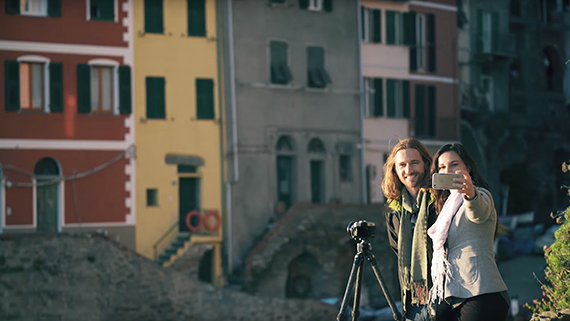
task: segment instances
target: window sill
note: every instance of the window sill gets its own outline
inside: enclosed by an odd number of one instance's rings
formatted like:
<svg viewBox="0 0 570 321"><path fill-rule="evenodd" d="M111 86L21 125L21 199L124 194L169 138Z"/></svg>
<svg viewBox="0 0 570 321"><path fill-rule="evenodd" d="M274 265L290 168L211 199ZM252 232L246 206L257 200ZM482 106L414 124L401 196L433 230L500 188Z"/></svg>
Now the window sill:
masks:
<svg viewBox="0 0 570 321"><path fill-rule="evenodd" d="M29 108L21 108L19 109L19 113L26 114L42 114L46 113L43 107L41 108L33 108L35 109Z"/></svg>
<svg viewBox="0 0 570 321"><path fill-rule="evenodd" d="M36 17L48 17L47 12L45 13L33 13L21 12L20 14L21 16Z"/></svg>
<svg viewBox="0 0 570 321"><path fill-rule="evenodd" d="M91 18L87 21L105 22L113 22L111 23L118 22L113 18L109 19L101 18Z"/></svg>
<svg viewBox="0 0 570 321"><path fill-rule="evenodd" d="M329 91L328 87L319 88L315 87L306 87L305 90L306 92L321 93L328 93Z"/></svg>

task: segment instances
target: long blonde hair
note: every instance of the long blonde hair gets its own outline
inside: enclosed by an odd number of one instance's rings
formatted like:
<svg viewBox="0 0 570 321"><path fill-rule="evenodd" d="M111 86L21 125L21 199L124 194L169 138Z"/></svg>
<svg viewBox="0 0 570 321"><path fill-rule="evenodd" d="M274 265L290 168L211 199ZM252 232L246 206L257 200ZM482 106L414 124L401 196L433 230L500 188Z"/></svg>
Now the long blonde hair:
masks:
<svg viewBox="0 0 570 321"><path fill-rule="evenodd" d="M424 181L420 187L429 187L430 183L430 167L432 163L432 158L427 149L423 144L416 139L412 138L408 138L399 141L394 147L388 157L384 166L384 175L381 187L386 198L390 201L397 199L401 196L402 183L397 175L395 168L395 158L398 151L406 149L415 149L419 152L424 164Z"/></svg>

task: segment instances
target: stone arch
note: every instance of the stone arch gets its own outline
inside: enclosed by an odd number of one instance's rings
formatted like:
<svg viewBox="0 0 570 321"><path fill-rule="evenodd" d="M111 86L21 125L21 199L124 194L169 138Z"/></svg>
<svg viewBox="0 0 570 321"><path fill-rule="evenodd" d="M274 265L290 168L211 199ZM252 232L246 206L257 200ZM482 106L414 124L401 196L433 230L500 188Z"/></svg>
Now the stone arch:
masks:
<svg viewBox="0 0 570 321"><path fill-rule="evenodd" d="M315 256L305 251L294 258L288 265L286 284L285 289L286 293L285 294L286 298L314 298L315 294L314 286L315 282L314 278L318 273L320 269L320 264Z"/></svg>
<svg viewBox="0 0 570 321"><path fill-rule="evenodd" d="M286 152L294 152L296 149L295 143L292 137L291 137L287 135L281 135L277 141L276 146L276 148L277 152L281 153Z"/></svg>
<svg viewBox="0 0 570 321"><path fill-rule="evenodd" d="M62 183L60 178L62 173L60 164L54 159L49 157L45 157L38 161L34 167L35 197L36 229L38 232L53 233L57 233L61 231L60 220L60 216L62 205L60 201Z"/></svg>
<svg viewBox="0 0 570 321"><path fill-rule="evenodd" d="M307 151L310 153L326 153L326 149L324 144L321 139L320 139L316 137L310 140L307 147Z"/></svg>

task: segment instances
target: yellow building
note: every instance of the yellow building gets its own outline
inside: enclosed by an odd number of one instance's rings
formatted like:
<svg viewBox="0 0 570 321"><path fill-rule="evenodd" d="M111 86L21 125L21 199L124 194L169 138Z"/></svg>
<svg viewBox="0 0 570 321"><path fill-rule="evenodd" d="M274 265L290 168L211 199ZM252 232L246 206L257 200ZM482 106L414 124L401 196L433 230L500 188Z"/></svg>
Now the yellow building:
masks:
<svg viewBox="0 0 570 321"><path fill-rule="evenodd" d="M134 16L134 69L136 164L136 247L138 252L167 266L196 242L213 244L211 252L204 256L211 278L216 285L221 283L222 193L222 168L220 146L222 115L220 111L216 10L216 0L133 0Z"/></svg>

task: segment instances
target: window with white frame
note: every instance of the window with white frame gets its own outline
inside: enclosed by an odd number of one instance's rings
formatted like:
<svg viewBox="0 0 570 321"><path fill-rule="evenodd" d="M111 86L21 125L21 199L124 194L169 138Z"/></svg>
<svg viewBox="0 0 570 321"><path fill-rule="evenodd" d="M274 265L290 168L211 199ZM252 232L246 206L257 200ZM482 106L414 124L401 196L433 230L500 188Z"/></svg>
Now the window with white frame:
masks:
<svg viewBox="0 0 570 321"><path fill-rule="evenodd" d="M381 32L382 32L381 11L380 9L376 9L363 7L361 8L362 16L362 37L364 42L369 43L381 43L382 39Z"/></svg>
<svg viewBox="0 0 570 321"><path fill-rule="evenodd" d="M45 63L29 62L20 62L20 74L19 72L20 80L20 108L23 110L43 110L44 106L44 97L45 85L44 83Z"/></svg>
<svg viewBox="0 0 570 321"><path fill-rule="evenodd" d="M108 21L115 21L115 0L87 0L88 4L89 16L89 20Z"/></svg>
<svg viewBox="0 0 570 321"><path fill-rule="evenodd" d="M114 67L104 66L92 66L90 74L91 76L91 108L92 112L112 113L114 109Z"/></svg>
<svg viewBox="0 0 570 321"><path fill-rule="evenodd" d="M426 15L417 13L416 18L416 49L417 47L416 56L416 70L420 71L424 71L426 68L426 27L425 29L426 23Z"/></svg>
<svg viewBox="0 0 570 321"><path fill-rule="evenodd" d="M404 44L404 25L403 20L404 13L397 11L387 10L385 11L386 25L386 44L391 45L400 45Z"/></svg>
<svg viewBox="0 0 570 321"><path fill-rule="evenodd" d="M407 118L410 118L409 84L409 80L373 78L365 78L366 94L365 98L366 112L367 117Z"/></svg>
<svg viewBox="0 0 570 321"><path fill-rule="evenodd" d="M321 11L323 8L323 0L309 0L309 4L307 9L309 10L316 11Z"/></svg>
<svg viewBox="0 0 570 321"><path fill-rule="evenodd" d="M48 10L48 5L47 0L20 0L20 14L25 15L30 15L47 16Z"/></svg>

